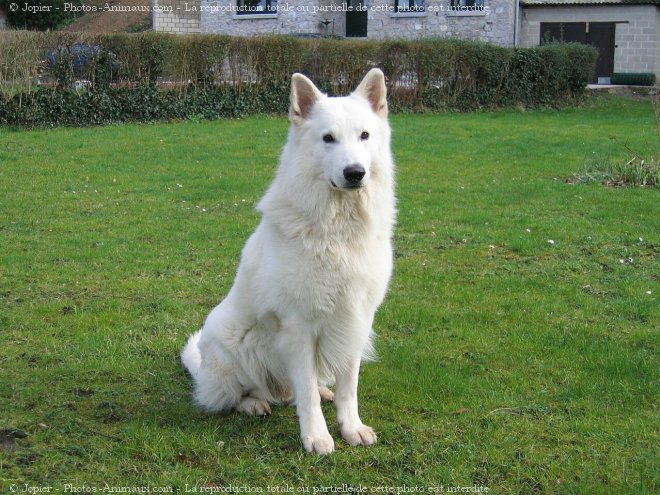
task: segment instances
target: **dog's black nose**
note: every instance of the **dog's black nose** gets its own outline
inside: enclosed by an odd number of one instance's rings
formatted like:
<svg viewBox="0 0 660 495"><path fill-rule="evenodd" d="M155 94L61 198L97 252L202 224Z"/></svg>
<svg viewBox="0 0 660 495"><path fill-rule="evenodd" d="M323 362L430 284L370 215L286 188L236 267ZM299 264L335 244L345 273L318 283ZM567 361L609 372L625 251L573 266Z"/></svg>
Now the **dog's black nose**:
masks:
<svg viewBox="0 0 660 495"><path fill-rule="evenodd" d="M351 185L356 185L360 183L366 173L365 169L361 165L355 164L346 167L343 171L343 175L347 182Z"/></svg>

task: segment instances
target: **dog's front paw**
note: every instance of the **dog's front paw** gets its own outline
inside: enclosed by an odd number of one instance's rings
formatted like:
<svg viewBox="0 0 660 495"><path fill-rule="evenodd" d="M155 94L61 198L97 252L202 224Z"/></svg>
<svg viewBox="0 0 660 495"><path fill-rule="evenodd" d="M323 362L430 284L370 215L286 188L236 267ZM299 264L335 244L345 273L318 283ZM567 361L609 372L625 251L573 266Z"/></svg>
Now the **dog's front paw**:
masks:
<svg viewBox="0 0 660 495"><path fill-rule="evenodd" d="M360 425L355 427L343 427L341 431L342 435L346 442L353 446L363 445L366 446L370 446L376 444L377 440L377 435L371 427L364 425Z"/></svg>
<svg viewBox="0 0 660 495"><path fill-rule="evenodd" d="M307 436L303 438L303 444L307 452L313 454L324 455L332 453L334 450L334 441L332 437L328 434L323 434L315 436Z"/></svg>

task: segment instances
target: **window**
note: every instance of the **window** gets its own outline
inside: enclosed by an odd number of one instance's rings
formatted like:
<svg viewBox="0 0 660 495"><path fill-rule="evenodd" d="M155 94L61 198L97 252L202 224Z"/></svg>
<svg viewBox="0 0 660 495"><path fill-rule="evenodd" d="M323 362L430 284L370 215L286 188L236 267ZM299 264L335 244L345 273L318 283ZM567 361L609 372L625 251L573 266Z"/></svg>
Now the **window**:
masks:
<svg viewBox="0 0 660 495"><path fill-rule="evenodd" d="M395 0L395 11L398 13L406 13L425 12L425 0Z"/></svg>
<svg viewBox="0 0 660 495"><path fill-rule="evenodd" d="M451 10L461 11L462 10L468 11L479 10L484 10L484 0L450 0L451 4Z"/></svg>
<svg viewBox="0 0 660 495"><path fill-rule="evenodd" d="M277 13L277 0L237 0L238 14L273 14Z"/></svg>

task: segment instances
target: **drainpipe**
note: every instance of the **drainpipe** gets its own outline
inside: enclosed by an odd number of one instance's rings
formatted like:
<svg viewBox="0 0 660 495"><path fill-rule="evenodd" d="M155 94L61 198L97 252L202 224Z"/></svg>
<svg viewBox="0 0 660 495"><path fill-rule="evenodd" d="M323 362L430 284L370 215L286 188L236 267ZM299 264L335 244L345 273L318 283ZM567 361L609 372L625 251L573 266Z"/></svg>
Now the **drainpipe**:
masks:
<svg viewBox="0 0 660 495"><path fill-rule="evenodd" d="M519 10L520 0L514 0L515 4L515 17L514 21L513 40L513 44L514 48L518 46L518 37L519 15Z"/></svg>

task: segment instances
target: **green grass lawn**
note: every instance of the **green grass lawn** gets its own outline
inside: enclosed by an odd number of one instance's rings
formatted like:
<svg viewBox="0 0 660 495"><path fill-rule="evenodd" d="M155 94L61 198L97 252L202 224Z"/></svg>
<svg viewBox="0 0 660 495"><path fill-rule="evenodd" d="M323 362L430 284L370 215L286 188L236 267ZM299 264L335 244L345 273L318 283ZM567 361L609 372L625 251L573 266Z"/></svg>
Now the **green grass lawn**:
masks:
<svg viewBox="0 0 660 495"><path fill-rule="evenodd" d="M150 485L177 493L200 493L203 488L248 487L267 493L269 487L287 487L295 493L321 493L321 487L363 486L374 493L387 487L441 493L457 487L488 487L491 493L630 494L656 493L659 488L658 335L660 324L660 190L649 188L614 188L565 182L595 155L626 159L627 149L659 151L651 103L609 98L574 110L392 116L393 144L398 166L399 224L396 233L396 267L389 294L376 319L378 361L363 367L360 392L362 418L380 434L377 447L353 449L340 439L332 404L323 406L338 448L333 456L319 457L304 455L294 408L280 405L265 419L234 414L209 416L193 408L190 380L177 358L183 343L230 288L243 244L259 220L254 207L273 176L287 128L285 119L264 117L241 120L18 132L0 129L0 430L23 430L27 438L0 433L0 493L43 485L60 494L68 483L79 493Z"/></svg>

